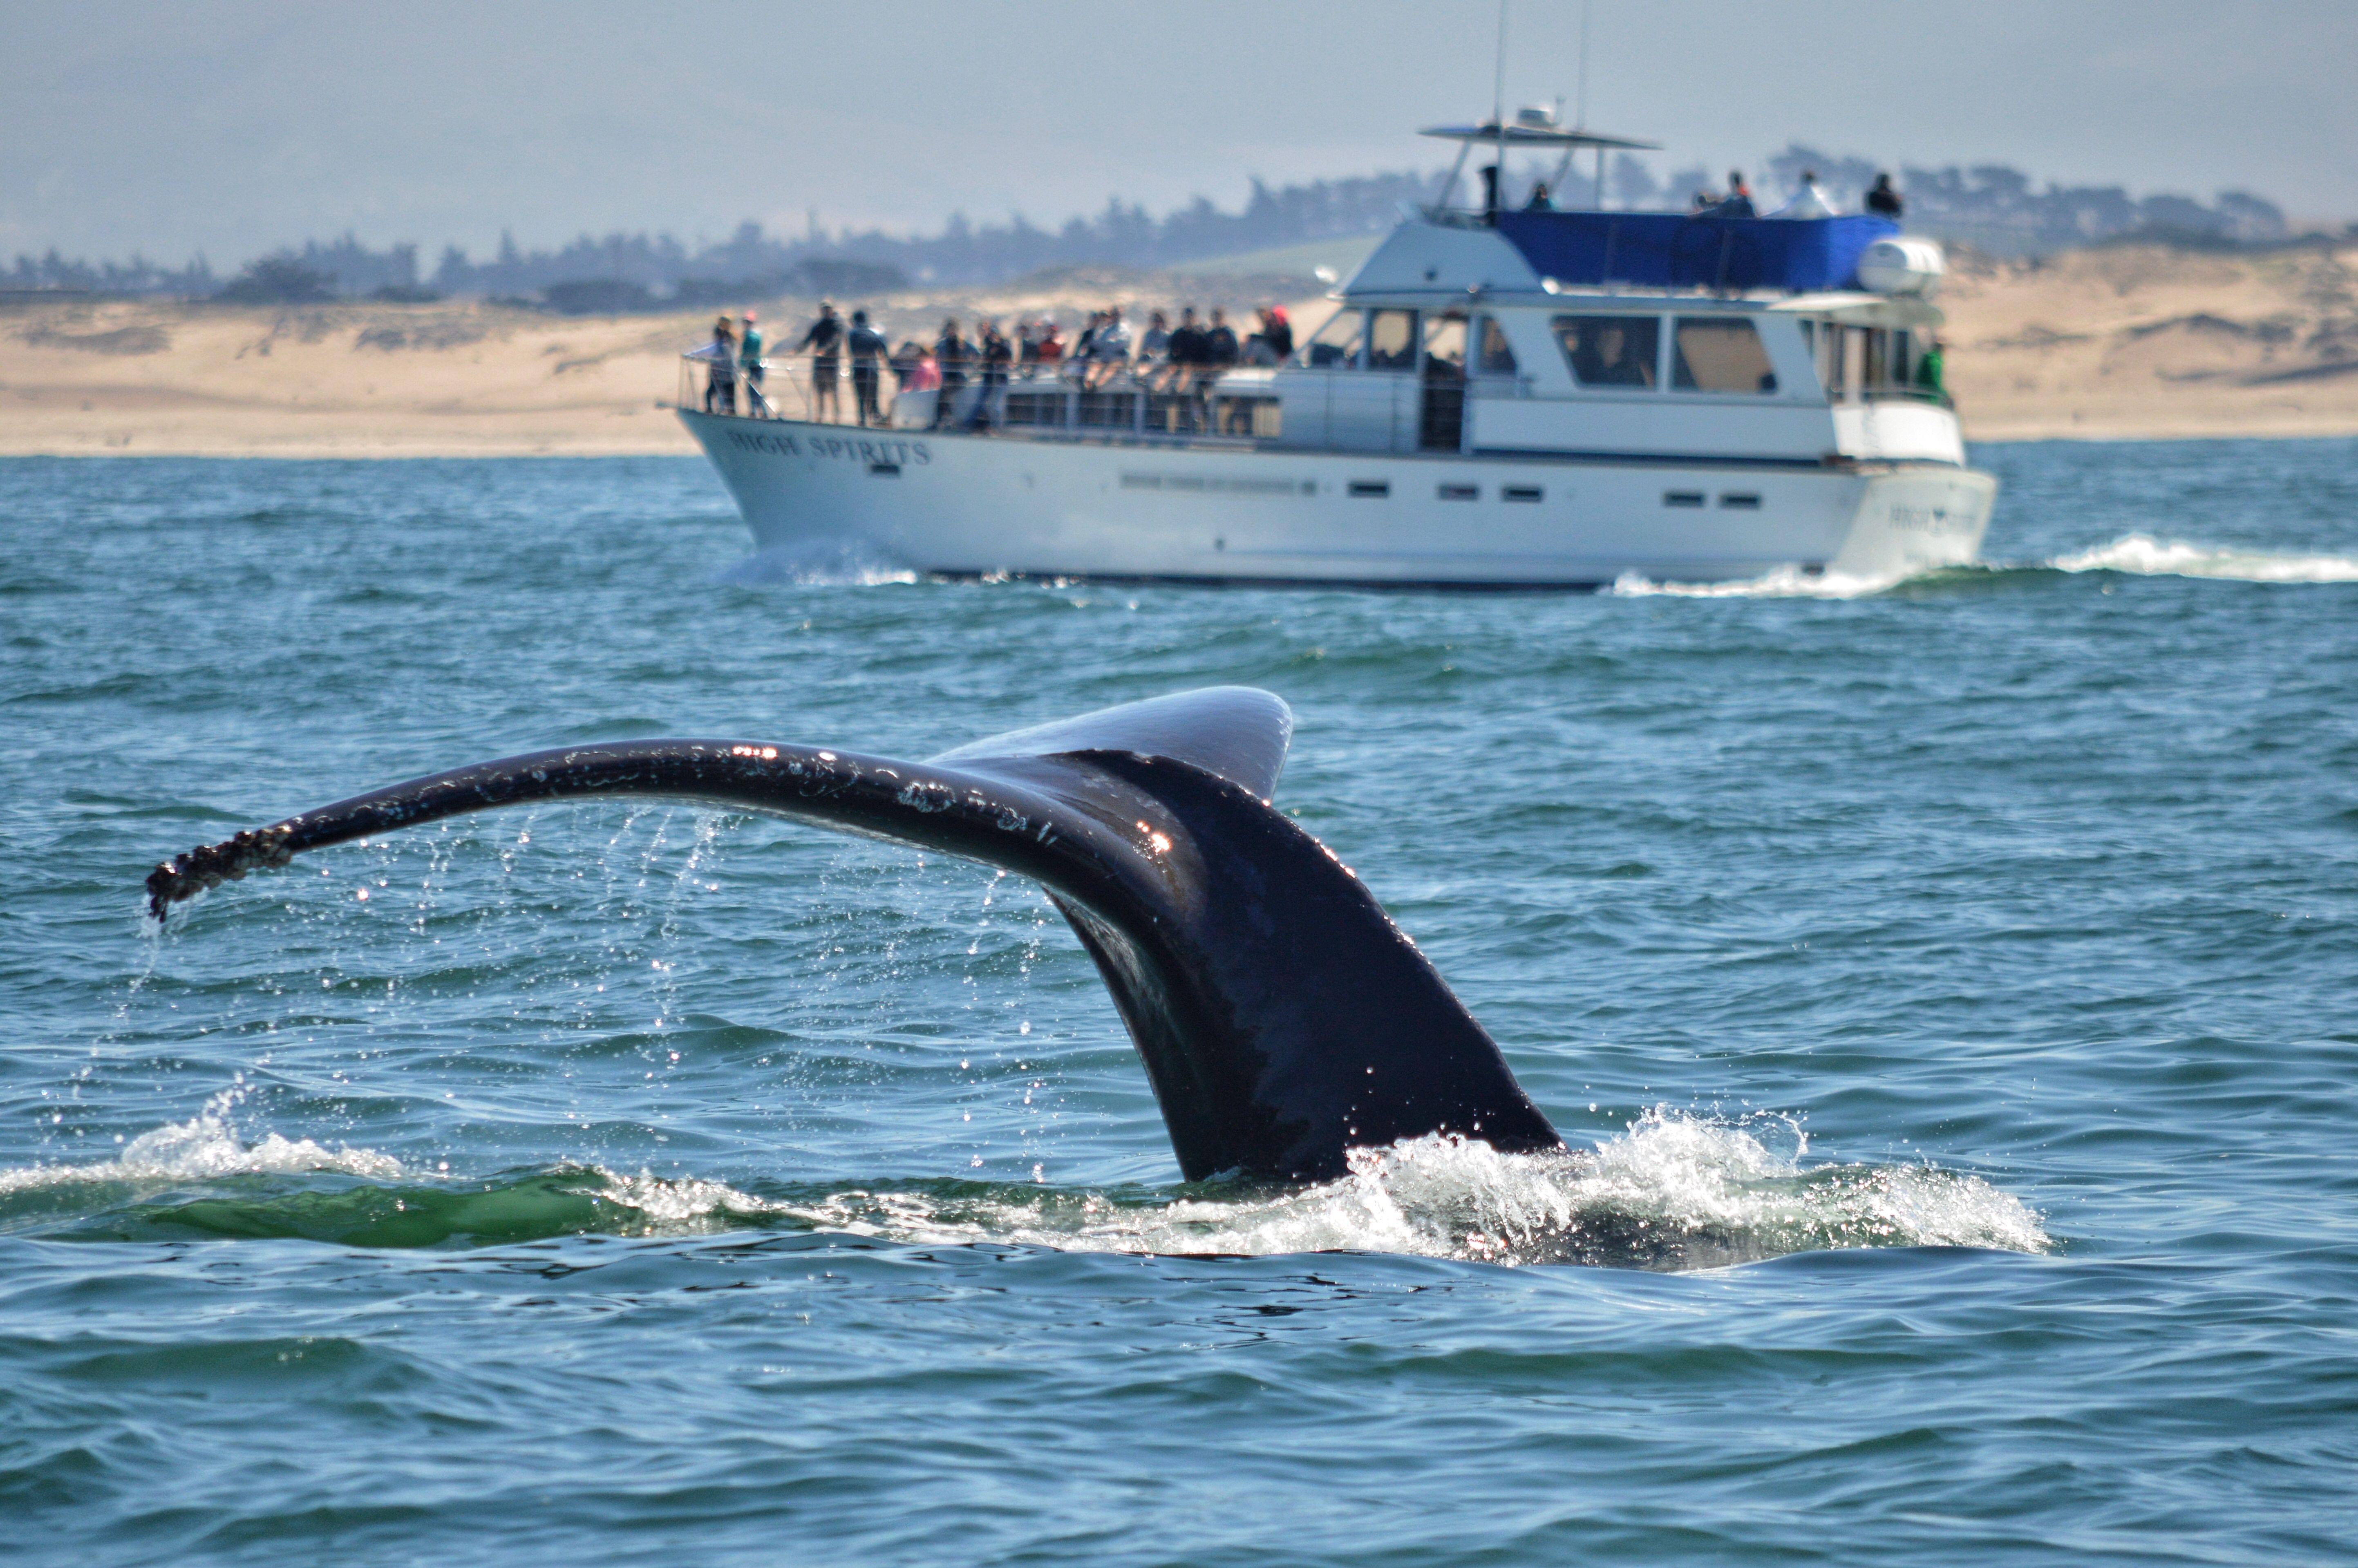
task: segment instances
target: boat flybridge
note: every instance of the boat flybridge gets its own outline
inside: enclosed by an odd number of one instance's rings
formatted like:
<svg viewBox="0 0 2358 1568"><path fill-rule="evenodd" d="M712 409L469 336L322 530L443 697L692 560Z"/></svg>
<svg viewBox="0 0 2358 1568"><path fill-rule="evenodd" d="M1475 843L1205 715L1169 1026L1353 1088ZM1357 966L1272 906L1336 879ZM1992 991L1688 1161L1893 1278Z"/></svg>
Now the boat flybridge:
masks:
<svg viewBox="0 0 2358 1568"><path fill-rule="evenodd" d="M1498 198L1509 150L1602 151L1639 144L1555 124L1545 110L1427 134L1497 149L1479 207L1453 207L1457 172L1434 205L1411 212L1331 297L1336 308L1282 363L1218 370L1151 365L1014 367L944 392L903 390L883 429L699 410L687 373L678 414L712 460L765 550L858 549L931 574L1490 587L1605 586L1624 579L1725 582L1779 571L1888 578L1974 559L1992 509L1996 481L1968 467L1951 400L1917 373L1939 323L1940 249L1876 215L1790 217L1504 208Z"/></svg>

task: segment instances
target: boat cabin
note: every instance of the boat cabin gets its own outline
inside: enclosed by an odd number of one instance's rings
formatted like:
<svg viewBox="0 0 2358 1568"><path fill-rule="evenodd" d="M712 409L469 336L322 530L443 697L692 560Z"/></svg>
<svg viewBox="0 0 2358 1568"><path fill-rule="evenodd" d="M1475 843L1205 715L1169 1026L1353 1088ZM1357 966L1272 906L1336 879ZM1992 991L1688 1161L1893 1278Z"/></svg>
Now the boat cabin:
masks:
<svg viewBox="0 0 2358 1568"><path fill-rule="evenodd" d="M1276 409L1260 422L1283 446L1329 449L1582 456L1585 458L1723 457L1811 463L1840 458L1963 460L1945 396L1914 384L1919 361L1942 317L1925 299L1841 287L1721 291L1606 277L1574 283L1540 274L1509 227L1426 222L1398 230L1341 291L1337 308L1284 367L1223 374L1217 391L1230 401L1265 397ZM1672 214L1513 214L1546 222L1543 238L1611 248L1610 226ZM1794 274L1806 284L1830 280L1836 265L1855 274L1855 252ZM1809 231L1820 222L1737 219L1744 227ZM1827 235L1792 235L1822 248Z"/></svg>

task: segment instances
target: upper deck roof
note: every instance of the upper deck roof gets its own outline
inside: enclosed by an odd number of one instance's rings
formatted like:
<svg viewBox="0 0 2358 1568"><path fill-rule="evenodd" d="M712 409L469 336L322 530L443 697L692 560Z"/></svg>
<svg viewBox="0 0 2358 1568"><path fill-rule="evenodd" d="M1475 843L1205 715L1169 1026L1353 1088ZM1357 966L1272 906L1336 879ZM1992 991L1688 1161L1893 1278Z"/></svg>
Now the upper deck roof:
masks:
<svg viewBox="0 0 2358 1568"><path fill-rule="evenodd" d="M1544 109L1526 108L1516 120L1503 124L1495 119L1478 125L1449 125L1422 128L1419 134L1423 136L1475 144L1489 144L1514 149L1544 148L1551 150L1608 149L1659 150L1661 144L1592 132L1580 127L1561 127Z"/></svg>

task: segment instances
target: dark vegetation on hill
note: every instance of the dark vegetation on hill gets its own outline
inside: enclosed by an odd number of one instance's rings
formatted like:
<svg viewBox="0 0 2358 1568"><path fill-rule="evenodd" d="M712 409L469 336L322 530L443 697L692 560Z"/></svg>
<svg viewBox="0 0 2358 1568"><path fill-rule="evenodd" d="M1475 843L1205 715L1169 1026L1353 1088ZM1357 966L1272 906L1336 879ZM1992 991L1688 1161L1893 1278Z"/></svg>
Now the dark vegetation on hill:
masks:
<svg viewBox="0 0 2358 1568"><path fill-rule="evenodd" d="M335 297L420 301L450 295L505 298L573 315L723 303L752 295L879 295L916 284L990 284L1047 269L1095 266L1152 267L1386 230L1403 206L1434 199L1442 175L1407 171L1272 188L1258 180L1240 211L1224 212L1205 198L1159 218L1114 199L1102 212L1046 230L1016 214L1002 223L976 223L956 213L937 235L898 236L873 230L773 236L749 221L726 240L690 247L667 233L585 235L558 249L523 251L509 238L481 262L449 245L428 274L414 243L373 250L353 236L276 251L250 263L224 286L202 256L174 269L135 256L122 264L18 254L0 287L216 298L239 303L304 303ZM2154 240L2220 249L2286 243L2286 217L2273 203L2242 191L2220 192L2210 205L2172 193L2133 198L2121 187L2044 187L2006 165L1900 169L1911 228L2001 256L2024 257L2116 240ZM1877 170L1874 162L1794 144L1762 163L1756 184L1772 201L1812 169L1842 207L1853 210ZM1683 209L1694 192L1716 187L1714 172L1696 165L1658 178L1647 161L1623 154L1606 172L1607 196L1620 209ZM1563 205L1594 204L1595 181L1576 173L1558 194Z"/></svg>

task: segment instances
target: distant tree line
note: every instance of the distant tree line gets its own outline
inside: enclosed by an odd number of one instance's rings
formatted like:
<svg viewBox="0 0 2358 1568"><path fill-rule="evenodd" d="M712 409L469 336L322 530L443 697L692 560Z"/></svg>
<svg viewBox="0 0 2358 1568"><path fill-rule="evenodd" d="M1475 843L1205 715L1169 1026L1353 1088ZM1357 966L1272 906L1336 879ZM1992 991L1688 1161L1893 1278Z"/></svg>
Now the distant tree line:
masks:
<svg viewBox="0 0 2358 1568"><path fill-rule="evenodd" d="M957 213L934 236L895 236L878 230L774 237L749 221L726 240L690 248L668 234L584 234L558 249L523 251L505 234L496 254L480 263L453 244L427 276L414 243L371 250L352 234L261 256L223 284L200 254L178 270L134 257L125 264L19 254L0 287L183 296L253 303L299 303L334 298L420 300L454 295L506 298L570 312L608 312L722 302L761 293L880 294L918 283L990 284L1048 268L1104 265L1153 267L1386 230L1401 206L1434 200L1441 175L1403 171L1272 188L1257 179L1241 211L1224 212L1204 197L1159 219L1114 199L1101 212L1046 230L1016 214L1002 223L976 223ZM2277 206L2244 191L2221 192L2210 205L2168 193L2134 199L2122 187L2045 187L2005 165L1898 169L1911 228L2006 255L2029 255L2130 237L2224 245L2269 243L2286 238L2288 225ZM1755 171L1758 193L1772 200L1794 190L1810 169L1841 206L1854 211L1878 166L1793 143ZM1623 153L1606 172L1615 207L1678 211L1719 179L1700 165L1657 177L1646 160ZM1554 194L1559 205L1594 203L1597 181L1575 169ZM1509 199L1520 200L1530 187L1509 183Z"/></svg>

